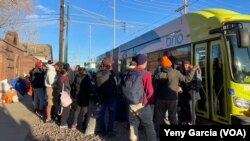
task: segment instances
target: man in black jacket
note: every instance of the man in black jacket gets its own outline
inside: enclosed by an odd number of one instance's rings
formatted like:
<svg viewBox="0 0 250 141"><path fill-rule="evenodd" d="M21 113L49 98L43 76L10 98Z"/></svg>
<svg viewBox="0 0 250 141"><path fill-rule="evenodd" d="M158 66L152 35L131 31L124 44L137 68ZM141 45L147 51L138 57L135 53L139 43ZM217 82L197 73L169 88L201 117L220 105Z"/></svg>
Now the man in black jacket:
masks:
<svg viewBox="0 0 250 141"><path fill-rule="evenodd" d="M74 84L75 89L76 93L74 98L75 102L74 120L73 123L72 128L80 127L79 126L78 122L77 124L77 119L80 118L82 118L81 122L83 123L85 119L86 115L88 111L88 107L90 96L93 92L92 83L91 85L91 80L85 68L80 67L78 70L78 72L75 77ZM83 111L82 115L80 115L80 111L82 110Z"/></svg>
<svg viewBox="0 0 250 141"><path fill-rule="evenodd" d="M104 58L100 67L97 73L96 74L97 94L99 98L100 106L99 112L98 115L98 120L101 134L106 135L106 134L111 136L115 135L113 129L115 118L116 109L117 101L117 79L115 74L112 70L113 59L112 61L111 58L106 58L108 57ZM105 112L107 108L108 110L109 116L108 125L106 129L105 120Z"/></svg>

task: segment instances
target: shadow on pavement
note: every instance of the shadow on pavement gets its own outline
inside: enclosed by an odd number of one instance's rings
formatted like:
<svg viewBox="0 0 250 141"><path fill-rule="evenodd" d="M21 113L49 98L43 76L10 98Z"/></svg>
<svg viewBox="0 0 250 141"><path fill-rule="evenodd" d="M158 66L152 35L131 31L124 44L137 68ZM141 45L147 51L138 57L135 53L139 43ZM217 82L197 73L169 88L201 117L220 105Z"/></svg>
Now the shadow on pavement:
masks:
<svg viewBox="0 0 250 141"><path fill-rule="evenodd" d="M31 126L36 122L38 118L36 116L33 112L32 107L33 109L31 97L25 97L20 101L15 103L5 104L0 104L0 141L25 141L28 134L31 130ZM31 138L34 139L35 141L35 138Z"/></svg>

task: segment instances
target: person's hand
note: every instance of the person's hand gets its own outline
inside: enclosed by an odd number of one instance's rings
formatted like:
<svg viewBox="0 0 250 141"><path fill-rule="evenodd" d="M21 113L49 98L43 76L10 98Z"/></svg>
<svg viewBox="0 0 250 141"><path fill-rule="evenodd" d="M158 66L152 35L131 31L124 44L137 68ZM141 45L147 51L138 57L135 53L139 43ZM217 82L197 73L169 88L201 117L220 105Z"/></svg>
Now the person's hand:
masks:
<svg viewBox="0 0 250 141"><path fill-rule="evenodd" d="M196 71L199 67L197 66L193 66L192 69L192 71Z"/></svg>
<svg viewBox="0 0 250 141"><path fill-rule="evenodd" d="M178 93L182 93L183 91L183 90L179 85L178 89Z"/></svg>

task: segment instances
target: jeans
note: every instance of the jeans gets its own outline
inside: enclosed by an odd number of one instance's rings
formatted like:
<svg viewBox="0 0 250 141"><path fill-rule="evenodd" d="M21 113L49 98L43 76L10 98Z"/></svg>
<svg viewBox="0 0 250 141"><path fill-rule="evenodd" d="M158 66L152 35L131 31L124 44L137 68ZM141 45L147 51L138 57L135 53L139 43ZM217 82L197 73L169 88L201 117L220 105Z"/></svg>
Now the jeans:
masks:
<svg viewBox="0 0 250 141"><path fill-rule="evenodd" d="M76 108L74 112L74 118L73 125L78 125L83 123L85 119L85 115L86 115L88 111L88 107L86 106L82 106L76 105ZM78 121L79 118L81 118L79 122ZM82 114L81 116L81 112L82 110Z"/></svg>
<svg viewBox="0 0 250 141"><path fill-rule="evenodd" d="M141 121L141 125L145 128L147 139L147 141L155 141L157 140L156 136L156 132L154 126L153 119L153 115L151 107L148 105L145 106L141 104L137 104L133 105L129 105L129 114L130 132L130 141L138 141L138 130L139 124Z"/></svg>
<svg viewBox="0 0 250 141"><path fill-rule="evenodd" d="M36 88L32 89L34 90L34 109L39 110L43 110L45 106L45 93L44 88Z"/></svg>
<svg viewBox="0 0 250 141"><path fill-rule="evenodd" d="M113 132L114 120L115 122L116 107L117 101L114 99L102 99L100 102L100 110L98 114L100 116L98 116L100 127L101 132L104 133L109 132ZM108 118L109 118L108 120L108 124L106 129L105 121L105 117L106 109L108 109L108 115L109 113Z"/></svg>
<svg viewBox="0 0 250 141"><path fill-rule="evenodd" d="M178 125L177 110L177 101L175 100L164 100L158 99L156 102L154 119L155 121L155 127L157 135L159 136L160 132L160 126L164 124L165 124L164 118L165 120L166 110L168 113L168 120L169 120L171 125Z"/></svg>

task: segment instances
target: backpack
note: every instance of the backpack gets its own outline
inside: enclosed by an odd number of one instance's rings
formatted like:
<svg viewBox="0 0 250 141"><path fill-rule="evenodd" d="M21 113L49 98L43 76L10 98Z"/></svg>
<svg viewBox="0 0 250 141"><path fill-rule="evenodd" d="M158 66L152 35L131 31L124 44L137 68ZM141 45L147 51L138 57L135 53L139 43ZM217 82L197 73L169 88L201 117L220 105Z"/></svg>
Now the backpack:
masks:
<svg viewBox="0 0 250 141"><path fill-rule="evenodd" d="M117 87L116 77L114 73L115 72L113 72L109 70L102 70L96 73L96 83L97 93L98 97L102 99L103 98L114 98L116 97Z"/></svg>
<svg viewBox="0 0 250 141"><path fill-rule="evenodd" d="M138 72L138 71L131 70L127 72L126 72L123 77L121 81L122 89L123 94L128 101L129 104L138 104L142 101L140 101L144 94L145 93L143 88L142 79L142 75L144 72L144 70Z"/></svg>

